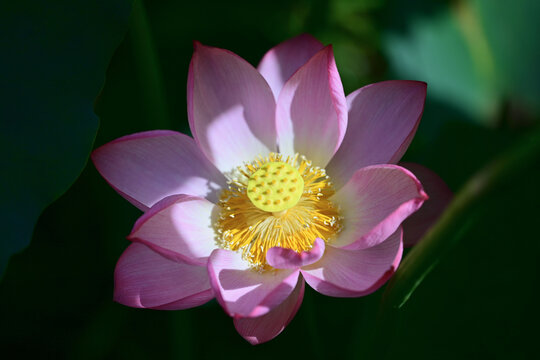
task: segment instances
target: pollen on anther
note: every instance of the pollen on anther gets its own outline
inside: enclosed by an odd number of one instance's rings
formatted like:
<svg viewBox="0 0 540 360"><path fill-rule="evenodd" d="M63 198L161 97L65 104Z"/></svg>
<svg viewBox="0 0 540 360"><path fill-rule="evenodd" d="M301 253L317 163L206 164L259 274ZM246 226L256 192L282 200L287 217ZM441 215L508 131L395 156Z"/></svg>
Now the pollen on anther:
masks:
<svg viewBox="0 0 540 360"><path fill-rule="evenodd" d="M232 182L228 189L224 190L220 196L220 206L222 210L217 220L216 233L222 248L234 251L241 251L243 259L247 260L258 272L272 269L266 261L267 249L277 246L291 249L299 253L311 249L315 237L331 242L342 229L342 219L338 208L328 199L335 193L323 168L313 167L305 158L298 155L288 157L273 153L265 157L261 157L245 165L241 172L243 176Z"/></svg>

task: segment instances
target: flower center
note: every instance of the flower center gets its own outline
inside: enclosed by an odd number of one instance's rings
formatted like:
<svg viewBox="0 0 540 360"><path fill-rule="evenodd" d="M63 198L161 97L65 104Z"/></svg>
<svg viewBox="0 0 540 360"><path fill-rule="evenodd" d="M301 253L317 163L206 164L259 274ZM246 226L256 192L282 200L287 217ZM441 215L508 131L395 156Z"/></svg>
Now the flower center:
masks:
<svg viewBox="0 0 540 360"><path fill-rule="evenodd" d="M279 162L269 162L260 167L257 171L250 176L247 187L247 195L253 204L260 209L267 212L280 212L288 209L297 204L302 195L304 187L304 181L297 169L286 163L278 161Z"/></svg>
<svg viewBox="0 0 540 360"><path fill-rule="evenodd" d="M329 199L334 193L333 185L323 168L312 166L311 162L297 155L285 158L279 154L271 153L265 158L259 158L238 168L236 173L229 182L229 188L222 191L220 198L221 211L216 224L219 245L223 248L241 252L244 259L260 271L272 268L266 262L266 253L269 248L277 246L291 249L299 253L311 249L315 239L320 238L327 242L333 240L340 231L342 222L338 210Z"/></svg>

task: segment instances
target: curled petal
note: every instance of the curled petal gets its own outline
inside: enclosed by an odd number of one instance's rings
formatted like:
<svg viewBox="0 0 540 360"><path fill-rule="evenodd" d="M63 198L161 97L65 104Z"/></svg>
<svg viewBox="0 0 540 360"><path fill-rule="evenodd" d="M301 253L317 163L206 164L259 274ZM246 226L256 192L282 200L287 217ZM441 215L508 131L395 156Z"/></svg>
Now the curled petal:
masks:
<svg viewBox="0 0 540 360"><path fill-rule="evenodd" d="M262 74L270 86L275 97L277 99L282 88L286 81L303 65L315 54L325 46L322 43L312 36L308 34L302 34L281 43L269 50L263 57L258 67L259 72Z"/></svg>
<svg viewBox="0 0 540 360"><path fill-rule="evenodd" d="M429 198L420 209L409 217L403 222L404 236L404 247L410 247L416 244L438 219L442 214L453 197L453 193L443 179L429 169L421 165L412 163L400 163L400 165L410 170L421 182Z"/></svg>
<svg viewBox="0 0 540 360"><path fill-rule="evenodd" d="M372 247L389 237L399 227L403 220L420 208L423 202L428 198L420 183L412 173L406 169L395 165L373 165L359 170L353 175L349 182L338 191L331 199L336 204L340 207L343 215L343 230L331 246L350 249L362 249Z"/></svg>
<svg viewBox="0 0 540 360"><path fill-rule="evenodd" d="M139 308L149 308L167 310L176 310L194 307L201 305L212 299L214 296L208 280L208 276L205 267L191 265L184 263L171 261L142 244L132 243L124 252L117 263L115 271L115 278L114 297L115 301L127 306Z"/></svg>
<svg viewBox="0 0 540 360"><path fill-rule="evenodd" d="M246 161L251 161L258 155L264 156L276 150L275 101L270 88L260 73L246 61L229 51L206 46L196 42L188 76L188 116L191 130L195 139L202 150L220 171L227 172Z"/></svg>
<svg viewBox="0 0 540 360"><path fill-rule="evenodd" d="M314 242L312 249L298 253L293 250L280 247L275 247L271 248L267 251L266 258L269 265L278 269L297 269L312 264L317 261L323 256L325 248L324 240L317 238Z"/></svg>
<svg viewBox="0 0 540 360"><path fill-rule="evenodd" d="M371 84L359 89L347 96L348 114L348 124L347 131L340 148L326 168L327 172L332 178L337 189L344 185L356 170L373 164L392 164L398 162L408 147L414 136L423 112L427 86L424 82L395 80Z"/></svg>
<svg viewBox="0 0 540 360"><path fill-rule="evenodd" d="M222 174L212 165L200 151L192 138L178 132L160 130L138 133L122 137L100 147L92 152L92 159L99 172L116 191L140 209L145 211L157 202L167 196L181 193L208 198L213 202L217 201L217 194L221 189L226 187L226 181Z"/></svg>
<svg viewBox="0 0 540 360"><path fill-rule="evenodd" d="M216 248L212 217L217 210L217 206L205 199L186 195L173 195L160 201L138 219L128 239L137 242L143 243L162 255L171 259L187 262L194 265L205 266L208 258L212 251Z"/></svg>
<svg viewBox="0 0 540 360"><path fill-rule="evenodd" d="M305 283L303 279L299 277L296 287L286 300L266 314L262 316L253 318L234 318L234 324L236 329L242 337L253 345L264 343L274 338L281 333L295 316L302 302L305 288Z"/></svg>
<svg viewBox="0 0 540 360"><path fill-rule="evenodd" d="M208 274L217 299L227 313L233 317L256 317L264 315L285 301L295 288L299 274L298 270L277 270L261 272L255 270L237 253L227 250L217 249L212 252L208 262Z"/></svg>
<svg viewBox="0 0 540 360"><path fill-rule="evenodd" d="M291 77L285 84L279 95L276 113L279 151L286 155L303 154L317 166L325 167L339 147L346 131L347 123L347 107L342 85L336 66L331 45L327 46L318 52Z"/></svg>
<svg viewBox="0 0 540 360"><path fill-rule="evenodd" d="M348 250L336 248L327 245L323 258L315 264L305 267L301 271L307 283L317 291L328 296L343 297L356 297L366 295L375 291L390 278L397 268L401 260L403 248L401 227L386 240L371 248L359 250Z"/></svg>

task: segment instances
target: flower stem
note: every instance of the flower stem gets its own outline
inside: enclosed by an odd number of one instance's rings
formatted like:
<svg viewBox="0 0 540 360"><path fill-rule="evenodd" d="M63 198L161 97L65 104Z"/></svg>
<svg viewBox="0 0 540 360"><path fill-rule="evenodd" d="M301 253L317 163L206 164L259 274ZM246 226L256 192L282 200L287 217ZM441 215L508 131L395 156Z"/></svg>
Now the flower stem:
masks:
<svg viewBox="0 0 540 360"><path fill-rule="evenodd" d="M166 129L171 128L171 124L168 105L166 99L166 93L159 61L153 39L150 26L144 5L142 0L136 0L133 7L130 26L129 39L132 44L134 62L139 80L142 86L145 104L148 110L148 116L151 116L156 128L162 128Z"/></svg>
<svg viewBox="0 0 540 360"><path fill-rule="evenodd" d="M457 194L437 223L426 234L423 238L407 255L385 289L382 300L382 309L401 308L424 279L446 253L461 239L474 218L473 213L477 205L485 198L499 191L511 181L527 175L540 158L540 131L537 130L472 177Z"/></svg>
<svg viewBox="0 0 540 360"><path fill-rule="evenodd" d="M521 177L528 176L528 172L537 167L540 162L540 128L536 128L531 134L524 137L520 142L504 153L472 177L457 194L437 223L429 230L423 238L407 255L385 289L381 302L376 326L371 343L378 343L383 337L386 344L396 330L396 325L399 318L399 311L426 277L437 265L440 261L464 236L467 231L477 220L479 205L487 198L505 190L509 183L517 183Z"/></svg>

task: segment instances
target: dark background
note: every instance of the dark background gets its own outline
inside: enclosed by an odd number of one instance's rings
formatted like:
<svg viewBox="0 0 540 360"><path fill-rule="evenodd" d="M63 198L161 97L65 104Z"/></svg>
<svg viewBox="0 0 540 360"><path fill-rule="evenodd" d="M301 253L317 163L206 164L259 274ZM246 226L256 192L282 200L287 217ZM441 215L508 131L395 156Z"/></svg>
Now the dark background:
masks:
<svg viewBox="0 0 540 360"><path fill-rule="evenodd" d="M189 3L171 0L136 2L114 0L89 2L65 1L24 1L0 6L2 57L0 64L3 73L0 148L3 154L1 187L2 231L0 297L0 350L2 358L144 359L235 358L337 358L486 359L531 358L537 353L540 237L537 229L540 199L539 155L514 156L515 168L486 196L470 204L463 219L437 241L457 243L433 261L435 265L405 305L390 320L382 323L379 311L383 289L366 297L354 299L328 298L308 289L297 316L282 334L270 342L253 348L235 332L232 321L214 301L195 309L172 312L132 309L112 302L114 264L128 243L125 237L141 213L114 192L98 174L88 157L91 149L123 135L145 130L168 129L189 133L186 111L186 82L193 40L234 51L256 66L265 51L287 38L306 32L333 46L346 94L366 84L387 79L415 79L429 83L424 117L404 160L420 163L436 171L456 194L488 164L496 164L526 141L536 143L540 110L540 49L539 2L502 0L422 1L359 0L197 1Z"/></svg>

